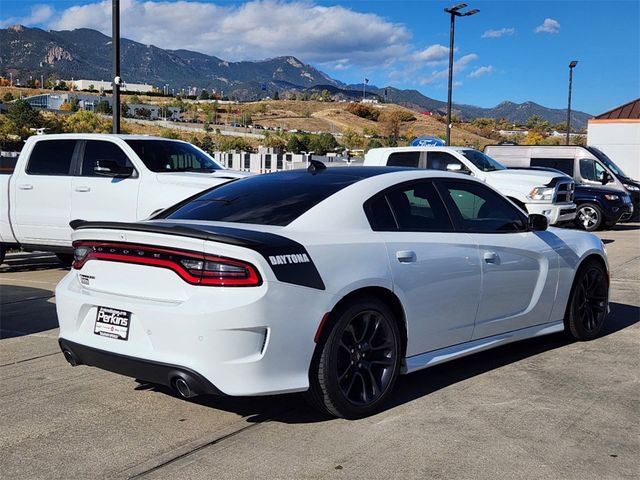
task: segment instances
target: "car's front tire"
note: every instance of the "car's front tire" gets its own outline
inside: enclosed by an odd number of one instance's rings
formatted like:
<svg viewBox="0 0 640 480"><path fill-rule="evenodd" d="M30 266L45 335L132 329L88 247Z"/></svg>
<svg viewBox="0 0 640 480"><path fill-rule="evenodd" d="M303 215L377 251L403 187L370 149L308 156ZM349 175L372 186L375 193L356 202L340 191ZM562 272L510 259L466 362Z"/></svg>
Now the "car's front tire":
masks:
<svg viewBox="0 0 640 480"><path fill-rule="evenodd" d="M565 321L568 332L574 339L581 341L591 340L597 337L601 332L608 309L608 296L609 284L607 272L601 263L594 261L589 261L579 269L575 279Z"/></svg>
<svg viewBox="0 0 640 480"><path fill-rule="evenodd" d="M400 331L394 314L386 304L372 297L356 299L334 311L330 319L330 323L325 326L327 330L312 363L310 374L310 388L308 395L313 406L334 416L351 419L369 415L380 409L392 390L400 370L402 353L402 343Z"/></svg>
<svg viewBox="0 0 640 480"><path fill-rule="evenodd" d="M603 225L603 213L601 209L597 204L586 203L579 206L577 212L574 222L577 227L590 232L597 230Z"/></svg>

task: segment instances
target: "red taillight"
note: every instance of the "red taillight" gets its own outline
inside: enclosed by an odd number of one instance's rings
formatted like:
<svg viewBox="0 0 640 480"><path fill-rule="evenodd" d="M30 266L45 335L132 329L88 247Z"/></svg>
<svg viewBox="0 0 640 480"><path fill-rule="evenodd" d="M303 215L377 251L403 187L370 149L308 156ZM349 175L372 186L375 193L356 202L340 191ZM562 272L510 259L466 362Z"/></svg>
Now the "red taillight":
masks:
<svg viewBox="0 0 640 480"><path fill-rule="evenodd" d="M170 269L180 276L186 282L195 285L220 286L256 286L261 285L262 281L258 272L252 264L239 260L216 256L211 256L196 252L133 244L85 241L74 242L74 269L81 269L87 261L94 259L151 266Z"/></svg>

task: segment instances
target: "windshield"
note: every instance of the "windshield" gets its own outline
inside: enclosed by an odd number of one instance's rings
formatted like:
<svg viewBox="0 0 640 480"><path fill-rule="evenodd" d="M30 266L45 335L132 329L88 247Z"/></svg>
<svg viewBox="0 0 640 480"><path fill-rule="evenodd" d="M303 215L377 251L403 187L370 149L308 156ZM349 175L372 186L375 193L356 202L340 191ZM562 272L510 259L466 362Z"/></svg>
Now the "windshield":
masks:
<svg viewBox="0 0 640 480"><path fill-rule="evenodd" d="M620 177L629 178L605 153L594 147L586 147L588 151L589 151L594 155L610 169L616 176Z"/></svg>
<svg viewBox="0 0 640 480"><path fill-rule="evenodd" d="M506 167L501 164L497 161L477 150L468 149L466 150L461 150L460 153L473 163L476 167L482 171L486 172L506 169Z"/></svg>
<svg viewBox="0 0 640 480"><path fill-rule="evenodd" d="M207 155L203 152L188 143L179 142L168 140L150 140L126 140L126 142L137 154L148 169L155 172L181 172L185 171L208 172L212 172L223 168Z"/></svg>

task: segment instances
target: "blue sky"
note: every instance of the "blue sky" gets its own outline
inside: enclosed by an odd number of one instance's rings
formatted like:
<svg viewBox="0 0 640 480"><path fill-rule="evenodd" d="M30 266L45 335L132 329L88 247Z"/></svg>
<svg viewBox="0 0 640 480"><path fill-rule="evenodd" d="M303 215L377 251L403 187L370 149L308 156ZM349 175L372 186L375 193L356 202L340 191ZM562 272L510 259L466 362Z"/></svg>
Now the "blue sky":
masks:
<svg viewBox="0 0 640 480"><path fill-rule="evenodd" d="M442 9L458 2L369 0L345 1L304 0L196 1L163 1L121 0L123 36L168 49L188 48L230 60L252 60L291 54L346 83L361 83L365 76L374 85L416 89L433 98L446 100L449 21ZM567 108L568 63L574 59L580 61L574 72L573 109L598 114L640 96L640 4L638 0L616 1L542 1L520 0L502 1L468 0L470 7L481 9L479 14L457 20L456 25L454 102L490 107L504 100L519 102L530 100L552 108ZM33 2L21 0L3 0L0 4L0 27L17 23L49 29L95 28L109 34L111 0Z"/></svg>

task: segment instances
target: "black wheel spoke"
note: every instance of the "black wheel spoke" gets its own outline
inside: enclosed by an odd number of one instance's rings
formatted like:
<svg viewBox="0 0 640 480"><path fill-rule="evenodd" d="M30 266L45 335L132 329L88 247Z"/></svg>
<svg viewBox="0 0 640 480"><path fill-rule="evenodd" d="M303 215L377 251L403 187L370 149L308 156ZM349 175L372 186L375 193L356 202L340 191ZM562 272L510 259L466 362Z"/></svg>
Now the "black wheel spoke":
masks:
<svg viewBox="0 0 640 480"><path fill-rule="evenodd" d="M338 385L345 399L355 405L366 406L376 401L383 394L394 377L393 372L396 367L397 339L389 319L376 310L365 310L355 315L345 326L335 350L338 356L335 373Z"/></svg>

